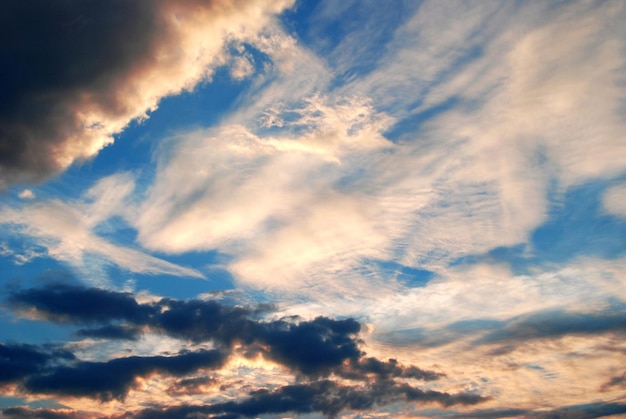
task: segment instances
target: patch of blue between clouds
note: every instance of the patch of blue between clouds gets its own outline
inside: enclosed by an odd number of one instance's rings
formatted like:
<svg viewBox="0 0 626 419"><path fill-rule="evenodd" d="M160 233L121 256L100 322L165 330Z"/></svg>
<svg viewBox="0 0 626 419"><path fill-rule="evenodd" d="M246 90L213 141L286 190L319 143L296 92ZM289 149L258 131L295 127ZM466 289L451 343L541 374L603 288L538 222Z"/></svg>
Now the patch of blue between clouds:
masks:
<svg viewBox="0 0 626 419"><path fill-rule="evenodd" d="M393 39L398 27L402 26L414 13L423 1L410 1L394 0L386 3L386 7L380 9L378 2L362 2L346 1L342 2L326 1L297 1L296 6L281 15L281 24L294 36L314 51L319 57L325 57L333 67L335 59L349 54L351 58L350 67L334 74L334 78L329 87L331 89L341 86L350 81L367 75L378 68L386 46ZM358 34L367 37L367 42L359 42ZM349 46L349 50L344 51L341 46Z"/></svg>
<svg viewBox="0 0 626 419"><path fill-rule="evenodd" d="M128 271L111 264L106 267L107 276L115 287L122 289L128 285L135 291L147 291L155 295L179 299L192 299L203 293L233 290L235 286L233 277L216 259L216 252L195 252L177 256L169 256L155 255L161 259L189 268L195 268L204 275L205 279L190 277L182 277L178 275L160 274L144 274Z"/></svg>
<svg viewBox="0 0 626 419"><path fill-rule="evenodd" d="M451 97L442 102L417 113L411 115L398 122L387 131L384 133L385 137L393 141L399 141L409 134L412 136L419 133L425 123L452 109L459 104L459 99L456 97Z"/></svg>
<svg viewBox="0 0 626 419"><path fill-rule="evenodd" d="M367 260L366 263L368 265L372 264L377 267L380 273L385 277L390 277L394 278L406 286L411 288L424 286L435 276L435 272L403 265L394 261L372 260Z"/></svg>
<svg viewBox="0 0 626 419"><path fill-rule="evenodd" d="M582 256L587 256L610 260L616 259L626 255L626 219L606 213L602 205L603 194L613 185L623 182L626 176L610 180L595 180L569 189L560 197L553 198L548 211L548 220L530 234L529 242L507 247L497 247L483 254L470 255L459 258L450 264L454 266L467 264L490 263L494 264L503 263L510 266L514 274L521 275L529 274L534 268L549 264L564 264Z"/></svg>
<svg viewBox="0 0 626 419"><path fill-rule="evenodd" d="M49 399L45 399L33 401L29 401L24 398L9 396L4 396L4 395L0 397L0 409L5 408L19 406L27 406L32 409L36 409L40 408L45 409L59 409L65 407L57 402L57 401Z"/></svg>
<svg viewBox="0 0 626 419"><path fill-rule="evenodd" d="M0 328L2 331L2 343L13 342L17 342L25 344L40 344L54 342L66 342L71 334L75 331L75 327L53 324L44 320L33 320L15 317L10 313L0 310Z"/></svg>
<svg viewBox="0 0 626 419"><path fill-rule="evenodd" d="M407 108L408 115L398 121L384 133L385 137L394 142L410 141L418 137L420 133L426 129L428 122L453 109L460 107L468 109L481 106L478 102L470 100L462 100L456 96L452 96L445 99L441 102L427 108L421 108L425 99L431 91L448 80L455 75L461 72L464 68L475 60L481 57L483 50L482 46L474 45L476 46L469 46L450 67L438 73L428 86L413 103L409 104Z"/></svg>
<svg viewBox="0 0 626 419"><path fill-rule="evenodd" d="M173 136L177 133L206 128L216 124L232 107L241 93L250 85L250 80L235 81L230 77L228 67L219 67L210 80L201 83L191 91L185 91L180 94L163 98L155 111L150 113L146 120L131 122L121 133L115 136L115 142L101 150L94 159L82 165L76 164L61 177L73 176L75 171L97 180L102 177L125 171L135 172L150 165L155 149L163 139ZM146 183L152 181L153 172L138 173L146 178L142 180Z"/></svg>

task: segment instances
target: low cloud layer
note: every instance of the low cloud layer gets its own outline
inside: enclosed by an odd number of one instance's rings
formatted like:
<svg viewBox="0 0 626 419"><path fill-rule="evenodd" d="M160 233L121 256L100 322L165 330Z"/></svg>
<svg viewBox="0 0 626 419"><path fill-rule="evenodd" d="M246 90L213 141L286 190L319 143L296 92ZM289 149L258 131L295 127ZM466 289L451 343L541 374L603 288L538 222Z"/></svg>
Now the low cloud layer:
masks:
<svg viewBox="0 0 626 419"><path fill-rule="evenodd" d="M228 37L239 38L252 35L266 24L269 18L291 4L289 0L276 2L251 0L174 1L166 0L132 2L118 1L101 2L68 0L60 2L37 1L4 3L0 15L0 24L2 28L0 63L4 69L0 89L3 93L0 103L0 188L19 182L39 182L68 167L72 162L92 157L131 121L147 117L147 113L156 109L161 98L193 88L198 82L210 78L213 68L226 60L222 49Z"/></svg>
<svg viewBox="0 0 626 419"><path fill-rule="evenodd" d="M265 388L258 382L236 401L210 403L202 406L166 406L137 411L122 417L194 417L199 414L245 417L268 413L320 413L332 418L344 410L364 410L396 403L436 403L444 407L477 404L489 399L474 393L452 393L415 386L416 380L425 383L441 380L446 374L399 363L396 359L383 360L366 356L359 338L361 324L353 319L336 320L321 316L311 320L287 319L259 320L257 310L240 306L229 306L214 300L178 300L166 298L140 304L133 294L57 283L45 287L13 291L5 303L16 313L65 325L82 326L75 335L103 340L136 339L144 333L166 336L191 345L175 354L113 357L101 360L82 360L69 349L7 344L0 345L0 358L5 365L0 380L3 384L17 386L17 394L96 399L105 402L125 399L131 391L139 391L140 381L156 375L171 380L180 377L166 392L177 396L197 394L197 387L209 384L218 385L219 381L208 374L218 371L235 355L250 360L264 360L285 369L301 382Z"/></svg>

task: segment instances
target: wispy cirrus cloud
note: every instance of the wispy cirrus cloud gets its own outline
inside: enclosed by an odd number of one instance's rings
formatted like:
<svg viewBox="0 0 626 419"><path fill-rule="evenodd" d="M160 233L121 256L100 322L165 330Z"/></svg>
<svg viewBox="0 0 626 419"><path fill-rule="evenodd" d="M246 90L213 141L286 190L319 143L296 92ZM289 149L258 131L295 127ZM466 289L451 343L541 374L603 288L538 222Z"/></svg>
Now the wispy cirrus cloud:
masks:
<svg viewBox="0 0 626 419"><path fill-rule="evenodd" d="M20 235L35 240L39 248L44 248L45 252L31 252L24 254L13 251L8 245L4 247L3 254L14 255L18 263L25 263L29 257L50 257L66 263L96 281L107 281L102 271L107 266L112 264L133 272L153 274L159 273L202 278L202 274L197 270L176 265L148 254L136 248L114 243L97 233L113 216L123 218L127 208L129 196L135 187L133 178L128 174L117 174L101 180L84 194L81 198L73 202L65 202L54 199L25 204L21 207L4 207L0 212L0 221L8 230L9 235Z"/></svg>

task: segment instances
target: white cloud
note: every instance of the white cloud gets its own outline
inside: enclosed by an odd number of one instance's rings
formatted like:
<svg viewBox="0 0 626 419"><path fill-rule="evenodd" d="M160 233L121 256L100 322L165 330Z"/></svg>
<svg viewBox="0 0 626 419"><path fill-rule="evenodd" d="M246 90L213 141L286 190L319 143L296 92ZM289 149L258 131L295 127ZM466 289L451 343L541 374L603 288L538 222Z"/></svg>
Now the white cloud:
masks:
<svg viewBox="0 0 626 419"><path fill-rule="evenodd" d="M214 248L234 256L230 268L240 282L266 289L295 289L302 284L322 299L325 292L369 293L382 286L394 290L394 281L381 276L374 265L360 266L373 259L390 260L443 273L450 262L462 256L526 242L530 233L547 219L548 188L555 177L561 189L597 176L610 177L624 169L618 142L624 124L616 108L621 91L614 71L623 63L618 26L611 26L622 12L614 3L591 10L584 5L567 5L549 10L542 4L514 5L464 3L458 7L428 1L398 30L378 68L362 81L353 82L326 96L315 93L327 88L332 69L275 26L249 41L271 58L279 74L258 75L250 94L251 104L241 108L215 129L179 136L162 149L156 180L132 221L144 247L174 253ZM456 96L459 102L403 134L394 145L383 136L391 123L409 117ZM337 99L356 92L372 99ZM454 28L441 34L441 21Z"/></svg>
<svg viewBox="0 0 626 419"><path fill-rule="evenodd" d="M12 233L36 239L38 245L46 249L46 256L65 262L85 275L87 281L106 283L107 277L103 272L104 267L113 264L133 272L153 274L165 274L203 278L202 274L196 270L180 266L149 255L132 247L115 244L96 234L95 230L110 218L116 216L123 216L129 207L128 197L135 185L130 174L117 174L103 179L87 192L82 199L74 202L66 203L56 199L25 205L18 209L6 207L0 211L0 223L7 225ZM41 253L28 253L15 260L24 264L34 256L41 256Z"/></svg>
<svg viewBox="0 0 626 419"><path fill-rule="evenodd" d="M18 195L19 198L22 199L33 199L35 198L35 194L29 189L23 189Z"/></svg>
<svg viewBox="0 0 626 419"><path fill-rule="evenodd" d="M281 123L286 129L259 136L241 126L226 126L214 131L191 134L163 150L154 185L149 190L147 198L139 207L133 222L139 232L139 240L146 248L175 253L204 249L218 249L232 254L238 260L231 267L241 280L255 286L269 285L269 281L280 287L295 287L324 262L328 271L349 268L361 257L377 257L388 241L382 227L370 224L378 211L367 196L344 191L336 184L352 169L355 159L364 158L372 151L393 147L379 132L390 123L385 116L374 112L369 103L356 99L331 99L315 96L292 108L281 109L281 113L296 118Z"/></svg>
<svg viewBox="0 0 626 419"><path fill-rule="evenodd" d="M621 217L626 217L626 183L621 183L623 184L616 185L608 189L603 196L603 200L602 202L605 209L609 214L615 215Z"/></svg>

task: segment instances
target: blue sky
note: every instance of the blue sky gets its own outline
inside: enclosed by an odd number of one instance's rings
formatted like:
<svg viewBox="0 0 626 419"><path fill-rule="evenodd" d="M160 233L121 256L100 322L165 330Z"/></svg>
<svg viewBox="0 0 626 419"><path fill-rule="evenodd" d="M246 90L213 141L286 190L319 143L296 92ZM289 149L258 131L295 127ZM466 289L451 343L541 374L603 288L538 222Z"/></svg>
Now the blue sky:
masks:
<svg viewBox="0 0 626 419"><path fill-rule="evenodd" d="M0 408L4 417L115 418L173 417L240 418L618 417L626 413L626 83L626 5L620 1L538 2L342 1L246 0L123 2L42 2L2 2L0 55L4 69L0 107L0 353Z"/></svg>

